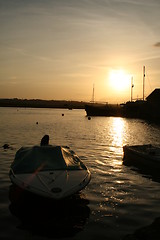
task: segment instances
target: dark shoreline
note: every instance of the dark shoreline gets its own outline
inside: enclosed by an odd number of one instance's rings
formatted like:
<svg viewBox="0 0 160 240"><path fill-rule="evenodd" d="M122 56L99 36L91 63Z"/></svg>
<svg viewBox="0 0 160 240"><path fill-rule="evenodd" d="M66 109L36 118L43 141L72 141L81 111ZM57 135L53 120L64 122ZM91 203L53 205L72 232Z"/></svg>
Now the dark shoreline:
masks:
<svg viewBox="0 0 160 240"><path fill-rule="evenodd" d="M32 99L16 99L18 98L9 99L5 98L7 99L0 99L0 107L15 107L32 108L63 108L72 110L73 109L84 109L85 105L88 103L86 102L80 101L76 101L58 100L50 100Z"/></svg>
<svg viewBox="0 0 160 240"><path fill-rule="evenodd" d="M90 117L93 116L106 116L110 117L110 116L126 118L135 118L144 120L149 122L152 123L160 124L160 117L159 100L158 102L146 101L141 101L129 102L122 104L115 104L93 103L81 101L57 100L52 100L30 99L20 99L16 98L8 99L6 98L2 99L1 97L0 102L0 107L4 107L27 108L53 108L70 109L68 110L77 109L84 109L86 112L86 116Z"/></svg>

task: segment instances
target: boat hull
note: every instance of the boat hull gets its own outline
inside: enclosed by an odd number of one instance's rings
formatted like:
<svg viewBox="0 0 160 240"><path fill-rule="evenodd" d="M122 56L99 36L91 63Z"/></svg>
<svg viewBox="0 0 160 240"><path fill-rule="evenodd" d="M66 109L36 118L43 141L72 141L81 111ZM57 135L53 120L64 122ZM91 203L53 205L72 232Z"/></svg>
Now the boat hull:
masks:
<svg viewBox="0 0 160 240"><path fill-rule="evenodd" d="M91 179L91 174L89 170L87 168L86 172L85 170L67 171L52 171L35 173L23 174L16 174L11 170L9 175L12 183L16 185L22 189L35 194L41 196L54 199L62 199L70 196L80 191L86 187L90 181Z"/></svg>
<svg viewBox="0 0 160 240"><path fill-rule="evenodd" d="M145 172L155 175L159 177L160 167L160 148L158 147L153 146L150 144L146 145L137 145L129 146L127 145L123 147L123 153L124 151L123 159L123 163L126 165L134 166Z"/></svg>
<svg viewBox="0 0 160 240"><path fill-rule="evenodd" d="M87 116L104 116L108 117L110 116L121 117L122 115L122 109L120 105L115 105L108 104L104 105L85 105L85 109Z"/></svg>

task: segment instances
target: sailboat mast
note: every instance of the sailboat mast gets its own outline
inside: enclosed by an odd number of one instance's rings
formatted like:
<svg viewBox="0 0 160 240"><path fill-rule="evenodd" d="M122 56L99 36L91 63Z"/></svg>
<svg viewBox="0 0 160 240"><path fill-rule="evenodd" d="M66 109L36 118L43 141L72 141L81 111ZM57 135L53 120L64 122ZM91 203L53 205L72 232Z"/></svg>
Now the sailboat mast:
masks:
<svg viewBox="0 0 160 240"><path fill-rule="evenodd" d="M133 79L133 75L131 78L131 103L133 99L133 86L134 88Z"/></svg>
<svg viewBox="0 0 160 240"><path fill-rule="evenodd" d="M94 97L94 83L93 86L92 98L91 102L93 102L93 104L95 100Z"/></svg>
<svg viewBox="0 0 160 240"><path fill-rule="evenodd" d="M144 95L145 83L145 66L143 66L143 102L144 100Z"/></svg>

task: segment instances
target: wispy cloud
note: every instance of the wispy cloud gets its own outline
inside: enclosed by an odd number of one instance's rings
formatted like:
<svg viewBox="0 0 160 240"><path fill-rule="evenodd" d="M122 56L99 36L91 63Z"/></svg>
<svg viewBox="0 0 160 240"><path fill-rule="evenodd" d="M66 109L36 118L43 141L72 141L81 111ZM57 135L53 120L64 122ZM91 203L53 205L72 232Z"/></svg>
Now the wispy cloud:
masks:
<svg viewBox="0 0 160 240"><path fill-rule="evenodd" d="M57 59L53 59L48 57L37 55L33 55L35 54L30 53L26 50L21 48L11 47L6 47L6 49L10 50L16 53L17 54L28 57L32 57L30 58L35 59L42 61L49 62L55 62L59 60Z"/></svg>
<svg viewBox="0 0 160 240"><path fill-rule="evenodd" d="M160 42L156 42L154 45L154 47L160 47Z"/></svg>

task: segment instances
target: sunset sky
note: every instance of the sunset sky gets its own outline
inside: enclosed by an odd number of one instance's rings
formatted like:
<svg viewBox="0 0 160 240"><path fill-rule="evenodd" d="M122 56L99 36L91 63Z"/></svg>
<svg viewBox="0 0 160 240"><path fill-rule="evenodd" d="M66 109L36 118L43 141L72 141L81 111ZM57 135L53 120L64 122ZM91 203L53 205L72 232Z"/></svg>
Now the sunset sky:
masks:
<svg viewBox="0 0 160 240"><path fill-rule="evenodd" d="M131 78L133 78L134 85L133 92L133 98L142 98L143 65L146 67L145 90L145 96L147 96L156 88L160 88L160 0L0 0L0 98L11 98L44 99L90 101L92 98L92 90L94 85L96 101L103 101L111 103L118 103L130 100L130 94Z"/></svg>

